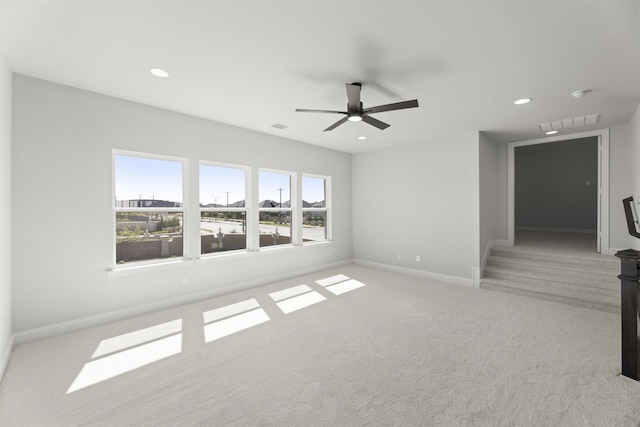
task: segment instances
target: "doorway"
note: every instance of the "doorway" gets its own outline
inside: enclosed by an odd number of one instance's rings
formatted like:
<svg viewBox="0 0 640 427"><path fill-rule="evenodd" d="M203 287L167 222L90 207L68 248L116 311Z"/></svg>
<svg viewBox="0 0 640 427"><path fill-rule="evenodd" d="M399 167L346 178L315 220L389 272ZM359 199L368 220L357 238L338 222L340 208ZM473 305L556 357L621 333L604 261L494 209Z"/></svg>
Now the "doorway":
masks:
<svg viewBox="0 0 640 427"><path fill-rule="evenodd" d="M597 131L509 143L508 162L508 237L510 246L518 245L602 253L608 253L608 129Z"/></svg>

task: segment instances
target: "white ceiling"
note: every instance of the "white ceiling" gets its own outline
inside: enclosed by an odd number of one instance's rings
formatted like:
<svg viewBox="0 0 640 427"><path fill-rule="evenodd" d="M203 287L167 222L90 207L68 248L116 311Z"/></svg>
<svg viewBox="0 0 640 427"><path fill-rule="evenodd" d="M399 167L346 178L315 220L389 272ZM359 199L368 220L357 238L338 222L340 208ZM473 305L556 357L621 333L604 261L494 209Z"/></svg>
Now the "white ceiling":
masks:
<svg viewBox="0 0 640 427"><path fill-rule="evenodd" d="M6 59L14 72L350 153L431 140L458 132L485 130L498 142L543 137L537 124L601 112L599 125L571 129L575 132L626 123L640 104L640 1L505 0L429 1L318 0L114 1L36 1L2 1L1 42ZM373 116L392 125L384 132L364 123L347 123L328 133L322 130L343 116L293 112L297 108L344 110L346 106L345 83L363 82L362 97L365 107L418 98L420 108L382 113ZM148 69L161 66L172 74L167 80L151 76ZM586 88L594 90L582 99L574 99L569 93ZM529 105L515 106L512 101L526 96L534 99ZM271 127L275 122L291 126L283 131Z"/></svg>

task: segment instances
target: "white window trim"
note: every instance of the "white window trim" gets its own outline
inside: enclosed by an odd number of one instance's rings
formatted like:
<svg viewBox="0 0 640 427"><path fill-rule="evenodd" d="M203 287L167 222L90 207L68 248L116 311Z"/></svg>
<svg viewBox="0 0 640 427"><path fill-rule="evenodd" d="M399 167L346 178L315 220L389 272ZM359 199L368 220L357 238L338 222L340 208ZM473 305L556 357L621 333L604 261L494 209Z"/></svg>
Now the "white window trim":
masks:
<svg viewBox="0 0 640 427"><path fill-rule="evenodd" d="M112 266L110 271L132 270L137 268L179 263L189 259L189 225L188 216L189 196L188 191L189 163L187 158L123 150L117 149L112 149L112 188L111 199L112 213L111 218ZM116 156L124 156L178 162L182 164L182 199L180 207L166 208L136 207L116 207L116 187L115 183L116 177L115 162ZM116 242L117 238L116 225L116 212L152 212L154 211L163 212L182 212L182 222L183 255L179 258L175 258L148 260L134 261L124 264L118 264L116 257Z"/></svg>
<svg viewBox="0 0 640 427"><path fill-rule="evenodd" d="M198 254L197 259L208 259L233 256L252 252L251 237L252 233L251 220L252 217L251 212L251 181L251 167L243 165L232 164L205 160L200 160L198 163L197 191L198 195L198 224L200 224L202 212L212 211L219 212L244 212L246 225L245 233L246 245L246 249L241 249L229 251L215 252L204 254L202 253L200 227L197 228ZM200 183L200 165L238 169L244 170L244 177L245 195L244 193L245 205L243 208L236 207L210 208L206 208L200 207L199 193Z"/></svg>
<svg viewBox="0 0 640 427"><path fill-rule="evenodd" d="M256 251L269 251L273 250L300 246L300 231L296 229L300 223L295 212L299 212L298 204L300 203L298 194L300 186L298 184L300 174L290 171L265 168L258 168L257 178L256 199L257 213L256 221L254 221L256 228ZM281 207L275 208L263 208L259 207L260 202L259 187L260 184L259 179L260 172L284 174L289 175L290 185L290 208L285 208ZM291 231L291 236L290 243L286 244L271 246L260 247L259 239L260 217L261 212L290 212L291 223L290 227Z"/></svg>
<svg viewBox="0 0 640 427"><path fill-rule="evenodd" d="M307 208L301 207L300 224L301 222L301 244L304 244L305 246L328 242L332 242L332 230L331 207L331 177L322 175L310 174L305 173L301 176L306 177L324 179L325 183L325 208ZM322 212L326 212L325 225L326 240L312 241L304 243L302 241L302 227L303 217L305 212ZM302 195L301 193L300 198L302 205Z"/></svg>

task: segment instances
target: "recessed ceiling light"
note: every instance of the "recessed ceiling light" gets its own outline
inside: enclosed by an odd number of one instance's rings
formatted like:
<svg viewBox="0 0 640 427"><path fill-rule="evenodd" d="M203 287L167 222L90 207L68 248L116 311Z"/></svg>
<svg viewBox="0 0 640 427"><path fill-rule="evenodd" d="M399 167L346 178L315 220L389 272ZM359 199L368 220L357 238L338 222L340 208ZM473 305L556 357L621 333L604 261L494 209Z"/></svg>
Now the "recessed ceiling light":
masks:
<svg viewBox="0 0 640 427"><path fill-rule="evenodd" d="M157 77L159 77L164 78L169 77L169 73L165 70L160 68L152 68L148 71L150 71L150 73Z"/></svg>
<svg viewBox="0 0 640 427"><path fill-rule="evenodd" d="M545 133L545 134L550 135L556 134L559 132L556 130L550 130L546 132Z"/></svg>
<svg viewBox="0 0 640 427"><path fill-rule="evenodd" d="M530 102L533 100L530 98L521 98L523 99L519 99L515 101L514 100L514 104L519 105L525 104Z"/></svg>
<svg viewBox="0 0 640 427"><path fill-rule="evenodd" d="M365 140L368 138L365 136L360 136L356 138L359 140Z"/></svg>

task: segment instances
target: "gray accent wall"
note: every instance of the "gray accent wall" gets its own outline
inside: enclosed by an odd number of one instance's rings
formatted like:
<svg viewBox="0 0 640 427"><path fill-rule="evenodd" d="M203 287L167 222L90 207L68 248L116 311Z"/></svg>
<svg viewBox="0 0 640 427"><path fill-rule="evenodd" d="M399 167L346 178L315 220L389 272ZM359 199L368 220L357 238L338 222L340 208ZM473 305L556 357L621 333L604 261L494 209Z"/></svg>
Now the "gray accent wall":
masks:
<svg viewBox="0 0 640 427"><path fill-rule="evenodd" d="M524 146L515 148L515 221L516 229L560 230L584 232L597 232L598 157L598 137L590 137L581 139Z"/></svg>

